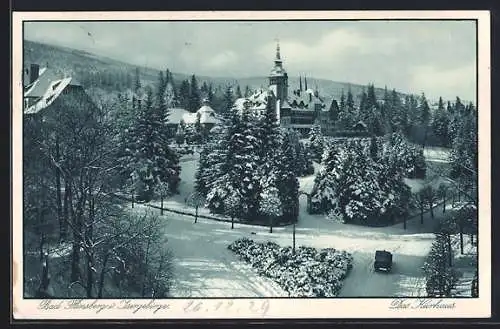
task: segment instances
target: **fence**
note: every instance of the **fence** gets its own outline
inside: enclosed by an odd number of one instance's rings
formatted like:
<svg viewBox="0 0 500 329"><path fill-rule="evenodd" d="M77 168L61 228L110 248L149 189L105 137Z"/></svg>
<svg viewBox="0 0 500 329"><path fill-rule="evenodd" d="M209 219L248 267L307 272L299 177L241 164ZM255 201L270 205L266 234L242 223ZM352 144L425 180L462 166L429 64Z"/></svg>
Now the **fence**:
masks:
<svg viewBox="0 0 500 329"><path fill-rule="evenodd" d="M144 205L144 206L168 212L175 213L181 215L207 219L223 222L231 223L232 221L230 218L226 217L212 216L201 214L196 215L191 212L184 211L165 207L163 207L148 203L133 201L136 203ZM260 223L249 223L241 221L241 219L235 217L233 222L241 225L254 226L256 225L261 226L267 226ZM132 198L121 195L114 193L109 193L108 195L115 198L130 202L133 202ZM294 223L273 223L273 226L277 227L281 227L291 225Z"/></svg>

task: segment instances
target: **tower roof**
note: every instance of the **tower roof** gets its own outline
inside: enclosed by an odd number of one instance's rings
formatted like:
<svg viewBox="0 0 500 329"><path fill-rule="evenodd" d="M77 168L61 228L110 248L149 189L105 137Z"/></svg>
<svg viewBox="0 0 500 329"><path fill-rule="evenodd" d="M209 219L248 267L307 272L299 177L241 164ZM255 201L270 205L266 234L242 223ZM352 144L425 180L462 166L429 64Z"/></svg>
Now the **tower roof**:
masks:
<svg viewBox="0 0 500 329"><path fill-rule="evenodd" d="M270 76L281 76L285 74L286 72L282 65L282 61L280 53L280 48L279 43L278 41L276 48L276 56L274 62L274 66L271 72Z"/></svg>

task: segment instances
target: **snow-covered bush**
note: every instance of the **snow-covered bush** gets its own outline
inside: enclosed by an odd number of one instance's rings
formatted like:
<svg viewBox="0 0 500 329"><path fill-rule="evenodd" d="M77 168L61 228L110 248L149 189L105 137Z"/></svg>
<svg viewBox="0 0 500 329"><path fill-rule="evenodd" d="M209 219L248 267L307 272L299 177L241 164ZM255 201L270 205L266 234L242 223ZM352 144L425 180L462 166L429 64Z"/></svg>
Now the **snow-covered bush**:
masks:
<svg viewBox="0 0 500 329"><path fill-rule="evenodd" d="M247 238L243 238L233 242L227 248L239 255L241 259L250 264L259 274L275 281L292 297L336 297L341 288L343 281L352 267L352 255L346 252L329 248L318 250L314 248L301 246L293 253L292 247L281 247L273 242L257 243Z"/></svg>

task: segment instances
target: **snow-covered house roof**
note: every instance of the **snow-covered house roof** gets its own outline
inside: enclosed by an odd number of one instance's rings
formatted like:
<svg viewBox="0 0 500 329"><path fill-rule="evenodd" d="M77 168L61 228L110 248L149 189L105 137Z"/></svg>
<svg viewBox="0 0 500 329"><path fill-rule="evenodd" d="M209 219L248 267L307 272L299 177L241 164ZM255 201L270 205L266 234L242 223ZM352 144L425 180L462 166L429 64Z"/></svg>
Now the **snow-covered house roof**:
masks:
<svg viewBox="0 0 500 329"><path fill-rule="evenodd" d="M193 114L182 108L170 108L169 110L168 123L173 124L179 124L183 119L185 122L184 118L186 115L190 115Z"/></svg>
<svg viewBox="0 0 500 329"><path fill-rule="evenodd" d="M236 110L240 112L244 110L248 105L249 107L249 100L246 98L239 98L237 99L236 99L233 105L233 106Z"/></svg>
<svg viewBox="0 0 500 329"><path fill-rule="evenodd" d="M24 96L25 104L23 112L25 114L34 114L51 105L60 95L66 87L70 85L75 86L80 86L80 84L71 77L60 77L53 69L43 68L38 71L38 76L31 77L36 79L33 81L25 80L30 78L30 77L26 78L27 70L25 71L24 90Z"/></svg>
<svg viewBox="0 0 500 329"><path fill-rule="evenodd" d="M239 98L235 101L233 106L237 111L241 112L245 110L265 110L267 105L267 98L273 95L272 91L268 89L259 89L247 98Z"/></svg>
<svg viewBox="0 0 500 329"><path fill-rule="evenodd" d="M174 124L179 124L182 120L186 124L193 124L197 121L197 117L200 116L200 123L205 124L216 124L220 122L215 112L211 107L207 105L203 105L196 113L192 113L184 109L180 108L175 108L169 109L170 111L169 119L169 123Z"/></svg>
<svg viewBox="0 0 500 329"><path fill-rule="evenodd" d="M281 106L282 109L290 109L291 107L287 100L284 100L282 105Z"/></svg>
<svg viewBox="0 0 500 329"><path fill-rule="evenodd" d="M207 104L205 104L197 111L197 115L200 115L200 123L205 124L215 124L219 123L219 119L217 118L214 110Z"/></svg>

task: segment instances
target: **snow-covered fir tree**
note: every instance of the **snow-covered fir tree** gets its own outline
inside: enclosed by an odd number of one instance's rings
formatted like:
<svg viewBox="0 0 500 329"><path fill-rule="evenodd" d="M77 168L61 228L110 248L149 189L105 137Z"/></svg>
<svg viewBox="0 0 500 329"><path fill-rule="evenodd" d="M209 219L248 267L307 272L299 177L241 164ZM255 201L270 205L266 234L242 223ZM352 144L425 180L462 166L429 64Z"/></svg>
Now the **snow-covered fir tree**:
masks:
<svg viewBox="0 0 500 329"><path fill-rule="evenodd" d="M449 252L448 243L449 235L439 231L436 235L436 239L433 243L430 251L424 264L423 269L426 276L426 292L429 297L451 297L451 292L457 281L457 274L453 268L449 263Z"/></svg>
<svg viewBox="0 0 500 329"><path fill-rule="evenodd" d="M324 137L322 134L320 125L316 122L312 125L307 142L307 145L315 161L320 162L324 149Z"/></svg>
<svg viewBox="0 0 500 329"><path fill-rule="evenodd" d="M239 200L238 217L248 220L255 220L262 216L267 218L268 214L261 213L262 207L261 201L262 195L268 195L263 190L265 186L272 186L277 189L277 194L282 206L282 213L277 220L295 221L298 214L298 183L295 170L295 146L285 142L286 133L279 127L273 108L269 106L264 114L238 113L234 107L231 111L230 118L224 132L215 136L216 143L210 141L200 156L200 165L196 174L196 187L199 192L206 194L208 207L212 212L229 214L234 208L228 209L224 199L231 196L235 200Z"/></svg>
<svg viewBox="0 0 500 329"><path fill-rule="evenodd" d="M316 177L311 199L314 212L319 213L333 212L338 219L345 222L354 221L365 223L384 221L391 221L395 215L400 215L407 211L409 196L409 188L404 184L402 171L391 171L384 162L379 159L377 154L376 159L370 156L369 144L365 145L359 141L350 141L341 145L330 145L325 152L322 161L323 167Z"/></svg>
<svg viewBox="0 0 500 329"><path fill-rule="evenodd" d="M140 197L144 199L150 199L153 195L155 185L159 181L167 184L170 192L177 192L177 188L179 183L180 168L178 155L168 146L169 142L169 132L166 125L168 118L168 112L165 101L164 94L164 84L158 83L157 92L154 97L152 88L146 88L146 99L145 106L139 110L135 119L130 127L126 131L124 150L121 161L123 170L126 176L131 178L132 182L140 192Z"/></svg>
<svg viewBox="0 0 500 329"><path fill-rule="evenodd" d="M282 130L284 137L284 142L289 143L291 148L289 154L290 158L294 160L295 165L294 166L296 176L301 177L313 174L314 170L313 161L311 156L307 149L304 145L300 140L298 134L292 129Z"/></svg>
<svg viewBox="0 0 500 329"><path fill-rule="evenodd" d="M434 134L437 138L440 145L445 147L450 145L449 133L448 129L450 120L449 115L445 109L443 100L440 96L438 103L438 107L432 116L431 127Z"/></svg>
<svg viewBox="0 0 500 329"><path fill-rule="evenodd" d="M241 201L241 217L248 219L255 218L258 211L260 189L259 182L259 178L256 174L259 170L260 160L259 155L260 147L258 139L255 137L254 124L248 114L239 115L234 108L231 113L231 121L225 136L226 141L225 160L221 165L216 178L207 195L207 204L210 210L217 212L224 212L224 199L229 195L236 194Z"/></svg>
<svg viewBox="0 0 500 329"><path fill-rule="evenodd" d="M226 147L227 143L226 137L229 123L224 120L220 125L216 126L212 131L207 142L200 153L199 165L195 175L195 189L203 195L207 195L217 178L223 174L221 167L226 160L227 151Z"/></svg>

